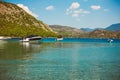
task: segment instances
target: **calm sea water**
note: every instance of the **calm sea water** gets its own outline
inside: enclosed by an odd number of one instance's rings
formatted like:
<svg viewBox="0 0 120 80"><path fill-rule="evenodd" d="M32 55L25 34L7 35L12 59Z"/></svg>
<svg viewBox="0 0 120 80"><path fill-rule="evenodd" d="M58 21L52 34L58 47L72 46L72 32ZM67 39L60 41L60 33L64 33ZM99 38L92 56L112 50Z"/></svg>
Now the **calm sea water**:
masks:
<svg viewBox="0 0 120 80"><path fill-rule="evenodd" d="M51 40L50 43L47 39L45 42L45 40L39 43L23 43L16 41L0 41L0 80L120 80L120 43L110 43L102 42L104 43L98 42L76 42L78 41L70 42L71 41L54 42L54 40Z"/></svg>

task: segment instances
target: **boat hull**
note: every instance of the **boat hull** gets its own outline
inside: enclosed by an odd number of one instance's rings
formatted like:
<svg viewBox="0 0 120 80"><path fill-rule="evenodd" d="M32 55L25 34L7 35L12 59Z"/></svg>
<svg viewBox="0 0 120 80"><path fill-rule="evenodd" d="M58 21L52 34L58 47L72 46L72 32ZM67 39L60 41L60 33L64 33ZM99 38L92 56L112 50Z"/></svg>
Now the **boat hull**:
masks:
<svg viewBox="0 0 120 80"><path fill-rule="evenodd" d="M63 38L57 38L57 41L59 41L63 40Z"/></svg>
<svg viewBox="0 0 120 80"><path fill-rule="evenodd" d="M40 37L32 37L28 38L25 38L19 41L24 42L37 42L41 39L43 38Z"/></svg>

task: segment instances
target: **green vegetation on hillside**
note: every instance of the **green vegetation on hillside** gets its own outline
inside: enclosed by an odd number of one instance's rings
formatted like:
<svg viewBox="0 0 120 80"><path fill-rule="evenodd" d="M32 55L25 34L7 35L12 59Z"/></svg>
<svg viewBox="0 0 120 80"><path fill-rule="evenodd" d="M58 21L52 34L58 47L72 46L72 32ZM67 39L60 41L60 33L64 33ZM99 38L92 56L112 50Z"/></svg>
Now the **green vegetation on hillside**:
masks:
<svg viewBox="0 0 120 80"><path fill-rule="evenodd" d="M43 37L55 37L56 35L56 34L50 31L45 31L41 28L38 28L34 26L31 26L19 25L16 23L12 23L8 22L8 23L5 21L0 20L0 36L5 36L18 37L24 37L30 35L39 35Z"/></svg>
<svg viewBox="0 0 120 80"><path fill-rule="evenodd" d="M39 21L29 14L22 9L17 6L13 4L4 2L0 2L0 36L4 36L19 37L24 37L30 35L38 35L42 37L55 37L58 35L56 34L45 24L41 21Z"/></svg>

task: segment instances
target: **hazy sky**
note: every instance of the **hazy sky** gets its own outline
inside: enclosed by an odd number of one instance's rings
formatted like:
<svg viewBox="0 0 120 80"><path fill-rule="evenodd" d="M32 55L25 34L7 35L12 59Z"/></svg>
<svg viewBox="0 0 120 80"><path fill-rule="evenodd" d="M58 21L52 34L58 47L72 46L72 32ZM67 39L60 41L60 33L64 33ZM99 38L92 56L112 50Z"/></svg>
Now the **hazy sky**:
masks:
<svg viewBox="0 0 120 80"><path fill-rule="evenodd" d="M81 27L87 28L85 27L92 28L96 28L103 27L103 28L115 23L120 23L120 0L7 0L5 1L10 2L16 4L21 7L29 13L34 16L38 19L43 21L45 23L52 25L52 24L63 25L79 28L83 28Z"/></svg>

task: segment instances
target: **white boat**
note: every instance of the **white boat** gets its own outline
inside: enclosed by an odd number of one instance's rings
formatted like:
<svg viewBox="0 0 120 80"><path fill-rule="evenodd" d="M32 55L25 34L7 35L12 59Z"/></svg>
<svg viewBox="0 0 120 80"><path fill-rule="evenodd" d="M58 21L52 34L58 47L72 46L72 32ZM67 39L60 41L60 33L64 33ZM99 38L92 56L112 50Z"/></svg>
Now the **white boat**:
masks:
<svg viewBox="0 0 120 80"><path fill-rule="evenodd" d="M64 40L63 39L62 35L58 35L57 40L58 41Z"/></svg>
<svg viewBox="0 0 120 80"><path fill-rule="evenodd" d="M63 40L63 38L57 38L57 41Z"/></svg>
<svg viewBox="0 0 120 80"><path fill-rule="evenodd" d="M42 37L34 35L30 35L32 36L26 36L28 37L24 38L21 40L19 40L23 42L36 41L40 41L38 40L42 39Z"/></svg>
<svg viewBox="0 0 120 80"><path fill-rule="evenodd" d="M112 39L108 39L109 44L110 43L114 41Z"/></svg>

